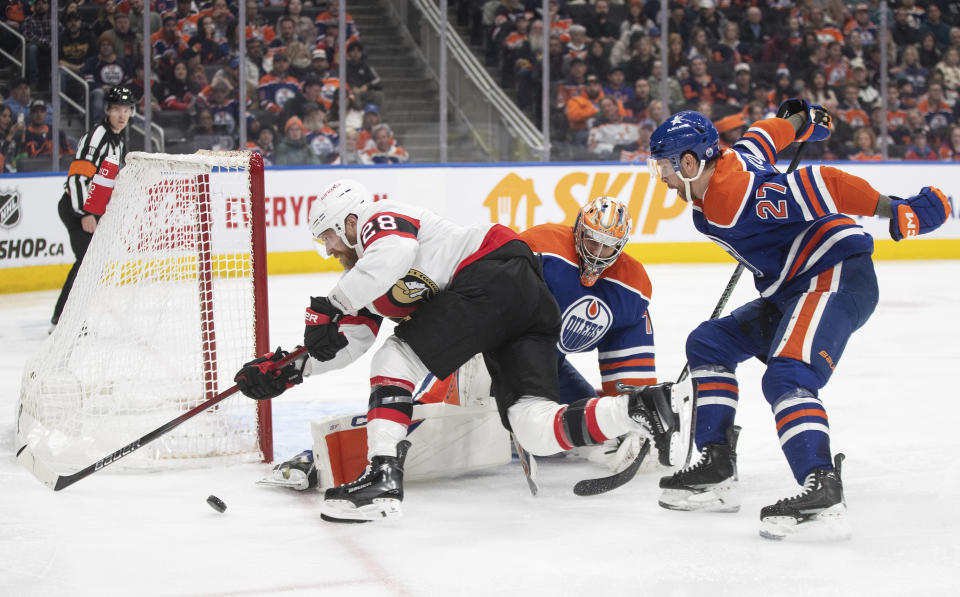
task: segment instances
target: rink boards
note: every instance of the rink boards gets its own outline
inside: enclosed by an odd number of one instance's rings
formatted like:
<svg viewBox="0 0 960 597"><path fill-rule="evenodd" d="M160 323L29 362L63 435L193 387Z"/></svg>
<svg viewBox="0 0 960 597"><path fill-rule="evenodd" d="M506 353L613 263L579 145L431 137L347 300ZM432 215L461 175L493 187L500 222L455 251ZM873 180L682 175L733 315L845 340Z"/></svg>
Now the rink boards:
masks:
<svg viewBox="0 0 960 597"><path fill-rule="evenodd" d="M366 184L377 200L392 199L418 204L465 225L496 222L521 231L533 225L549 222L573 224L580 205L596 196L609 195L627 204L635 225L628 251L646 263L700 263L733 261L722 250L699 234L691 224L688 205L662 184L651 179L644 165L567 163L563 164L521 164L373 167L269 168L264 176L269 274L338 270L340 265L316 254L306 224L309 207L326 185L338 178L354 178ZM62 192L64 173L0 176L0 293L58 288L61 284L73 259L67 234L57 214L57 203ZM869 164L841 163L844 170L864 178L882 193L901 196L914 194L924 185L936 185L952 198L960 196L960 166L949 163L906 164L902 163ZM960 220L955 212L941 229L922 238L894 244L889 238L886 219L861 217L856 219L876 238L876 259L960 259ZM236 203L228 196L222 205L214 205L216 224L233 229L239 220L231 217Z"/></svg>

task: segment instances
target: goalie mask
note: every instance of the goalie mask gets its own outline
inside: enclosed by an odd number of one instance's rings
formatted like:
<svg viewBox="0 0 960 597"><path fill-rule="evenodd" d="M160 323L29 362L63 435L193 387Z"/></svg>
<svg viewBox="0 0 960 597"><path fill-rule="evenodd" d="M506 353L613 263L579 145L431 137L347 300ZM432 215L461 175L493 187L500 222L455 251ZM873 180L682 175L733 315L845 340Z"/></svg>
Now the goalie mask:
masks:
<svg viewBox="0 0 960 597"><path fill-rule="evenodd" d="M326 230L333 230L346 246L356 248L356 243L349 243L345 233L345 220L350 214L357 215L367 205L372 202L371 195L365 186L356 181L348 179L340 179L328 186L312 204L309 211L309 228L315 243L315 248L321 255L325 257L324 242L321 237Z"/></svg>
<svg viewBox="0 0 960 597"><path fill-rule="evenodd" d="M604 270L615 262L621 253L628 240L632 225L625 205L609 197L599 197L589 202L580 209L574 228L574 239L576 251L579 258L581 284L588 287L593 286Z"/></svg>

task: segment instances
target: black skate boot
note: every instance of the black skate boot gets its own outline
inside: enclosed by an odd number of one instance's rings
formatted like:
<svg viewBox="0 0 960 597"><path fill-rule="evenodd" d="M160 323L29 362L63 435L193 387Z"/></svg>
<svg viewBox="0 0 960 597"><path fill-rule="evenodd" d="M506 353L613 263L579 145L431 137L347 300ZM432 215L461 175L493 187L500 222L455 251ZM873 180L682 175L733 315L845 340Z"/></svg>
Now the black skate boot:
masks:
<svg viewBox="0 0 960 597"><path fill-rule="evenodd" d="M669 382L635 388L629 393L628 414L632 419L646 427L652 433L660 464L667 466L671 466L679 461L682 447L679 435L680 421L678 405L674 404L672 388L673 384Z"/></svg>
<svg viewBox="0 0 960 597"><path fill-rule="evenodd" d="M778 500L776 504L764 507L761 511L761 522L760 535L765 538L779 540L794 536L823 539L847 539L851 534L849 524L846 518L846 510L841 477L841 464L846 456L837 453L833 470L817 469L807 475L801 492L794 497Z"/></svg>
<svg viewBox="0 0 960 597"><path fill-rule="evenodd" d="M292 458L275 466L271 476L259 480L256 484L289 488L299 491L316 488L318 484L318 473L314 463L313 450L306 450Z"/></svg>
<svg viewBox="0 0 960 597"><path fill-rule="evenodd" d="M399 517L403 514L400 507L403 497L403 465L408 450L411 445L410 441L402 440L397 446L397 456L374 456L364 472L353 482L327 489L324 498L324 506L320 518L330 522L358 523L394 517Z"/></svg>
<svg viewBox="0 0 960 597"><path fill-rule="evenodd" d="M727 444L707 444L703 446L699 460L694 464L678 471L671 476L661 478L659 486L663 490L658 504L667 509L687 511L736 512L740 509L739 497L737 487L738 483L736 445L740 429L737 425L727 428Z"/></svg>

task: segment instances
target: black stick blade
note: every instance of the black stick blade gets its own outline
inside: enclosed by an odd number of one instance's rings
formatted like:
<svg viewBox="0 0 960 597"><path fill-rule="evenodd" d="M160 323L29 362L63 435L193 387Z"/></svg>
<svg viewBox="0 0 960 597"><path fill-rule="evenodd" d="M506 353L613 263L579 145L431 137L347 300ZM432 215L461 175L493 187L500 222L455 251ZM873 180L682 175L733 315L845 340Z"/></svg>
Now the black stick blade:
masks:
<svg viewBox="0 0 960 597"><path fill-rule="evenodd" d="M608 492L621 486L633 479L650 449L650 441L646 440L634 460L623 470L610 476L579 481L573 488L574 493L579 496L593 496Z"/></svg>

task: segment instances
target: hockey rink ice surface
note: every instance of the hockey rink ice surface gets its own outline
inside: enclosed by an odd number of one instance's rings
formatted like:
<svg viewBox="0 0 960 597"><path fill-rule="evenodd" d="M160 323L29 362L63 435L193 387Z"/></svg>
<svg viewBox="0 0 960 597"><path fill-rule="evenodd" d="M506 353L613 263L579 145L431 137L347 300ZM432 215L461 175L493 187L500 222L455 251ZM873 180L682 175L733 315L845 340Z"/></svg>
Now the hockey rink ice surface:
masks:
<svg viewBox="0 0 960 597"><path fill-rule="evenodd" d="M798 492L780 449L770 411L760 392L761 364L753 361L740 366L739 463L743 508L736 515L670 512L657 506L659 470L644 468L631 483L605 495L586 498L571 493L575 481L609 473L583 458L540 458L540 496L531 497L517 462L459 477L407 485L403 519L378 524L333 525L320 520L321 493L261 487L253 483L271 469L263 463L164 473L116 473L109 468L55 494L15 463L14 412L23 364L45 336L56 292L0 296L0 532L0 595L147 595L168 596L303 595L428 597L509 595L590 596L734 596L829 595L952 596L960 594L960 446L956 433L960 403L955 374L960 366L960 261L876 263L882 296L872 319L852 338L831 382L821 394L830 418L834 451L846 452L843 477L854 538L842 543L771 542L758 537L760 507ZM674 380L684 364L685 335L711 312L734 266L730 265L661 265L648 267L654 288L651 310L657 339L658 375ZM309 419L324 414L366 411L369 355L347 369L309 380L274 401L276 454L282 460L310 446ZM324 295L337 278L336 274L276 276L270 279L271 343L289 348L302 340L302 314L310 295ZM595 354L577 356L574 363L599 385ZM757 296L746 276L729 305L738 305ZM204 502L211 493L226 501L227 511L219 515Z"/></svg>

